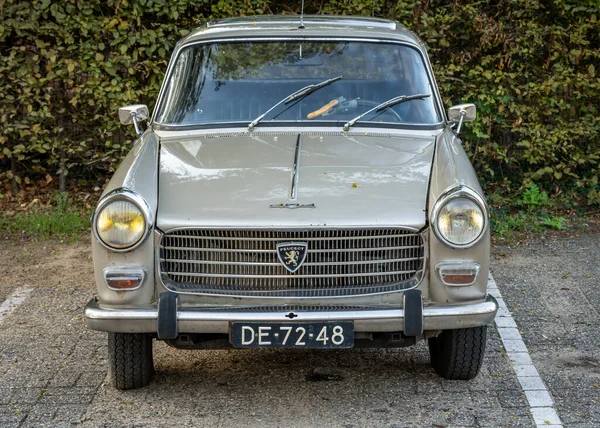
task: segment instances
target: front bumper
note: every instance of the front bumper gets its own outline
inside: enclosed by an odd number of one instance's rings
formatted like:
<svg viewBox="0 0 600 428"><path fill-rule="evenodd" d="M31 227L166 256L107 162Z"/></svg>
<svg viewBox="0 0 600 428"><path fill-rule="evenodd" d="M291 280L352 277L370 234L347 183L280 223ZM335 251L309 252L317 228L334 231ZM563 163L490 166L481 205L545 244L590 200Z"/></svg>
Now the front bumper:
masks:
<svg viewBox="0 0 600 428"><path fill-rule="evenodd" d="M294 314L293 321L303 322L320 321L354 321L355 332L399 332L405 329L405 312L403 308L354 308L349 310L323 307L316 311L313 306L304 311L300 308L286 309L282 308L272 311L258 311L254 308L225 308L183 307L179 306L176 315L178 333L219 333L228 334L231 321L262 322L290 322L290 311ZM158 306L129 309L102 307L96 299L91 299L83 312L90 329L102 331L129 333L157 333L158 324ZM488 295L485 300L476 303L458 304L439 306L427 306L422 309L424 331L466 328L486 325L492 322L498 309L498 304L492 296Z"/></svg>

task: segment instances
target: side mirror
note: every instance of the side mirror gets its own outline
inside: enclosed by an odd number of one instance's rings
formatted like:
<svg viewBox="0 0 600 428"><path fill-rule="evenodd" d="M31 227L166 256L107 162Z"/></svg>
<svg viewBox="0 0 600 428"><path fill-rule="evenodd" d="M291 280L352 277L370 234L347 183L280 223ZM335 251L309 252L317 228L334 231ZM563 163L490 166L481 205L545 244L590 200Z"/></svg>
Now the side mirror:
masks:
<svg viewBox="0 0 600 428"><path fill-rule="evenodd" d="M476 108L475 104L461 104L459 105L453 106L448 109L448 116L450 121L455 123L458 122L458 126L455 134L458 134L460 132L463 122L469 122L475 120L476 116Z"/></svg>
<svg viewBox="0 0 600 428"><path fill-rule="evenodd" d="M149 115L149 111L147 106L142 104L132 105L123 107L119 109L118 113L121 124L126 125L133 123L137 134L141 136L143 132L140 130L138 122L139 121L148 119Z"/></svg>

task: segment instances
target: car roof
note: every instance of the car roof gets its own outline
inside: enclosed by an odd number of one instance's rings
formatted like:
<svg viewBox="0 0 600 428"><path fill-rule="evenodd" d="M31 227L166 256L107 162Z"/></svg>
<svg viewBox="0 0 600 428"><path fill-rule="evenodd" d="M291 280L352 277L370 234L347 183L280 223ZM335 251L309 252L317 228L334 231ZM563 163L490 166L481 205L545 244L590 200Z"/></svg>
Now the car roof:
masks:
<svg viewBox="0 0 600 428"><path fill-rule="evenodd" d="M305 15L303 19L304 28L300 28L300 15L261 15L257 16L228 18L209 22L203 27L197 28L180 41L184 44L215 38L276 37L330 37L353 38L369 38L393 40L405 42L419 46L423 46L419 38L399 22L377 18L350 16Z"/></svg>

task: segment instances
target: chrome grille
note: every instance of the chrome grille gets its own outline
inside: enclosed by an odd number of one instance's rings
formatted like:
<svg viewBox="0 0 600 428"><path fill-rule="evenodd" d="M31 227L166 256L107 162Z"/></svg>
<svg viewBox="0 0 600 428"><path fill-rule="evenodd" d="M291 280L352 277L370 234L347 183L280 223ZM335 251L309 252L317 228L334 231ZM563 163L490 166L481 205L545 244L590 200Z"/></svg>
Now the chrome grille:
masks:
<svg viewBox="0 0 600 428"><path fill-rule="evenodd" d="M199 229L175 231L164 235L160 247L160 263L161 277L166 287L178 292L248 296L297 296L306 297L329 296L342 296L383 292L411 288L420 281L424 263L424 243L421 234L398 228L380 229L356 229L350 230L332 229L290 230L223 230ZM294 273L288 272L278 259L276 245L285 242L308 242L307 257L302 266Z"/></svg>

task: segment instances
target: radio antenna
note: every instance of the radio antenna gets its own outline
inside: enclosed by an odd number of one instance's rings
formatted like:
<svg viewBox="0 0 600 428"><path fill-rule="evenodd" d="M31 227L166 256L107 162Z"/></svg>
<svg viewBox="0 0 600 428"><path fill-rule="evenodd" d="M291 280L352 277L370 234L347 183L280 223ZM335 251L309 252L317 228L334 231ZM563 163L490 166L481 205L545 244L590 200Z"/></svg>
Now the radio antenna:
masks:
<svg viewBox="0 0 600 428"><path fill-rule="evenodd" d="M305 28L304 23L304 4L304 0L302 0L301 9L300 24L298 28L300 29L304 29Z"/></svg>

